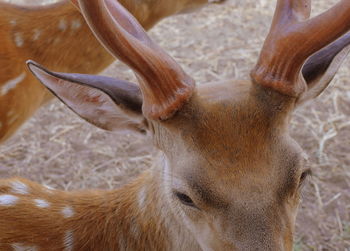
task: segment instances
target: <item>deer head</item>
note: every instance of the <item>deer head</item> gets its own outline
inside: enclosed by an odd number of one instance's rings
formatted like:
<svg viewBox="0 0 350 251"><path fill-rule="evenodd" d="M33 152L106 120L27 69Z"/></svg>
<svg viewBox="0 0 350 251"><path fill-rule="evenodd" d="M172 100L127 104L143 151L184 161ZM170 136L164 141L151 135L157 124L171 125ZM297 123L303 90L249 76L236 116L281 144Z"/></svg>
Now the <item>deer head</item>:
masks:
<svg viewBox="0 0 350 251"><path fill-rule="evenodd" d="M194 82L171 57L151 40L133 17L115 0L79 0L79 5L86 20L100 42L115 56L133 69L139 82L139 86L122 80L88 75L55 73L31 61L27 63L33 74L72 110L94 125L109 130L144 128L151 133L154 143L164 154L164 165L153 172L154 178L160 185L160 190L178 224L189 230L203 250L292 250L293 228L299 201L300 188L309 171L305 170L303 152L297 143L288 135L288 127L292 113L298 105L319 95L330 82L350 48L350 1L343 0L320 16L309 18L311 5L309 0L278 0L272 25L256 66L252 71L250 81L235 80L195 86Z"/></svg>

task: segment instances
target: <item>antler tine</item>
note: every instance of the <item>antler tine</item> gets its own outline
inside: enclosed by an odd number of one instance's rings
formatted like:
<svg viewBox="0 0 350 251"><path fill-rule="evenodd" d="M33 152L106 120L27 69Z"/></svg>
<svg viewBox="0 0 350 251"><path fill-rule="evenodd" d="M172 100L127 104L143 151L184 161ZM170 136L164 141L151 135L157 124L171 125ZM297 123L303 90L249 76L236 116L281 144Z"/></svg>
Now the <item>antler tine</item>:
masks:
<svg viewBox="0 0 350 251"><path fill-rule="evenodd" d="M297 97L306 90L307 86L302 77L301 70L304 63L310 56L334 41L347 32L350 28L350 0L342 0L336 5L319 16L309 19L311 8L311 0L278 0L274 18L269 34L266 39L257 64L251 73L251 77L255 82L267 87L273 88L283 94L294 97Z"/></svg>
<svg viewBox="0 0 350 251"><path fill-rule="evenodd" d="M143 111L144 115L152 119L158 119L162 120L170 118L192 95L194 88L194 80L186 74L176 62L165 52L151 40L138 22L121 4L116 1L110 0L79 0L79 4L83 14L90 27L103 45L116 57L132 68L138 77L144 100L143 105Z"/></svg>
<svg viewBox="0 0 350 251"><path fill-rule="evenodd" d="M309 48L306 46L307 53L312 54L333 42L341 36L348 32L350 29L350 0L342 0L332 8L320 15L307 21L305 24L305 30L306 28L310 34L315 34L317 39L313 39L311 43L309 44Z"/></svg>

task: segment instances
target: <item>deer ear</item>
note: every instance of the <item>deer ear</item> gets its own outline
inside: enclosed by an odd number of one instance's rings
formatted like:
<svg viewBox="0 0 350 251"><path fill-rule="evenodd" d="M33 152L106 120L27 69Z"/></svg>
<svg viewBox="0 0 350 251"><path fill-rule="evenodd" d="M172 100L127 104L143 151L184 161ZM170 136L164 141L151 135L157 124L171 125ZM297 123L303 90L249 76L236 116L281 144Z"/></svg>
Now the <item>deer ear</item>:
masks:
<svg viewBox="0 0 350 251"><path fill-rule="evenodd" d="M301 104L320 95L326 88L334 77L336 73L348 54L350 50L350 33L347 33L337 40L326 47L317 52L308 59L304 65L302 71L303 76L306 82L308 87L308 91L303 94L298 100L298 104Z"/></svg>
<svg viewBox="0 0 350 251"><path fill-rule="evenodd" d="M91 123L98 127L106 130L115 131L126 129L145 133L146 127L146 122L142 114L142 96L138 86L129 82L107 77L81 74L69 74L52 72L46 69L42 66L32 61L28 61L27 64L30 70L40 81L44 85L56 96L72 110L81 117Z"/></svg>

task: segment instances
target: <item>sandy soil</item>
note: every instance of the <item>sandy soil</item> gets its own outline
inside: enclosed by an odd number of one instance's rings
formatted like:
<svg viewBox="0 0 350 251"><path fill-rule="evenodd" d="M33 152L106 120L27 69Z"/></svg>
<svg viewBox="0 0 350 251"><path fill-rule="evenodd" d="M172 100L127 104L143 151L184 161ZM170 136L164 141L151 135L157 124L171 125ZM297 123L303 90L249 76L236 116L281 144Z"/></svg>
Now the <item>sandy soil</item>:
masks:
<svg viewBox="0 0 350 251"><path fill-rule="evenodd" d="M22 176L58 188L68 190L86 188L114 188L122 185L150 166L157 153L149 144L149 139L130 134L126 135L115 135L95 128L80 119L56 100L41 109L22 129L18 134L0 148L0 177ZM317 100L302 107L295 114L291 126L291 133L309 155L309 165L314 175L304 187L303 198L298 215L295 245L295 250L350 250L350 86L350 61L347 60L329 88ZM200 83L232 78L245 79L256 60L264 38L268 30L274 6L273 1L263 0L232 0L224 5L213 5L191 15L183 15L167 19L157 26L150 34ZM102 74L133 79L131 72L125 67L118 64L114 64ZM333 0L317 0L315 4L314 15L326 9L337 1Z"/></svg>

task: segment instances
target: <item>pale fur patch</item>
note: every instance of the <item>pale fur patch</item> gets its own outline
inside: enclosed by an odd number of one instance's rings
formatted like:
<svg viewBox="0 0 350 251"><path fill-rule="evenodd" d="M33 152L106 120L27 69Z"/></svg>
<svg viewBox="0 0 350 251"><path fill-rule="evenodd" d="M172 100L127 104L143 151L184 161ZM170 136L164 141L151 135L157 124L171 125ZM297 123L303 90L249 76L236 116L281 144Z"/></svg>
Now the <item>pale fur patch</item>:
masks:
<svg viewBox="0 0 350 251"><path fill-rule="evenodd" d="M24 195L29 194L29 189L27 185L22 182L18 181L12 181L11 184L11 192L16 194L20 194Z"/></svg>
<svg viewBox="0 0 350 251"><path fill-rule="evenodd" d="M47 189L45 190L49 193L53 193L53 192L55 189L47 185L43 185L45 186L43 187Z"/></svg>
<svg viewBox="0 0 350 251"><path fill-rule="evenodd" d="M74 246L74 240L73 231L69 230L70 231L66 231L66 232L63 239L64 247L65 247L64 251L72 251Z"/></svg>
<svg viewBox="0 0 350 251"><path fill-rule="evenodd" d="M67 29L67 24L66 20L62 19L61 19L58 24L58 26L59 30L64 31Z"/></svg>
<svg viewBox="0 0 350 251"><path fill-rule="evenodd" d="M74 216L75 213L72 207L68 206L67 206L63 208L61 212L63 214L64 218L69 218L73 216Z"/></svg>
<svg viewBox="0 0 350 251"><path fill-rule="evenodd" d="M15 243L10 246L12 247L14 251L38 251L38 248L34 246L26 246L20 243Z"/></svg>
<svg viewBox="0 0 350 251"><path fill-rule="evenodd" d="M133 237L133 238L137 240L138 239L140 238L141 232L139 226L136 221L133 221L130 227L130 233Z"/></svg>
<svg viewBox="0 0 350 251"><path fill-rule="evenodd" d="M25 79L26 75L26 74L24 71L22 74L13 79L7 81L0 89L0 96L4 96L5 95L11 90L15 88L16 88L17 85Z"/></svg>
<svg viewBox="0 0 350 251"><path fill-rule="evenodd" d="M0 198L0 206L11 206L15 205L18 200L18 197L11 195L7 195L8 194L4 195L1 195Z"/></svg>
<svg viewBox="0 0 350 251"><path fill-rule="evenodd" d="M142 210L146 207L147 191L147 187L143 186L145 187L142 187L138 193L137 200L139 209Z"/></svg>
<svg viewBox="0 0 350 251"><path fill-rule="evenodd" d="M17 33L14 34L14 41L17 47L23 47L24 43L24 41L22 33L17 32Z"/></svg>
<svg viewBox="0 0 350 251"><path fill-rule="evenodd" d="M34 201L37 207L42 208L46 208L50 207L50 203L48 201L41 199L34 199Z"/></svg>
<svg viewBox="0 0 350 251"><path fill-rule="evenodd" d="M18 120L19 116L20 115L15 115L11 117L10 117L7 122L9 126L10 125L14 123L14 122Z"/></svg>
<svg viewBox="0 0 350 251"><path fill-rule="evenodd" d="M13 27L14 26L17 24L17 20L11 20L10 23Z"/></svg>
<svg viewBox="0 0 350 251"><path fill-rule="evenodd" d="M40 37L42 33L42 31L38 29L34 29L33 32L32 39L33 41L37 41Z"/></svg>
<svg viewBox="0 0 350 251"><path fill-rule="evenodd" d="M80 28L82 25L80 20L73 20L71 24L71 28L72 30L76 30Z"/></svg>
<svg viewBox="0 0 350 251"><path fill-rule="evenodd" d="M7 124L10 125L14 123L19 117L19 115L17 114L15 114L15 110L11 109L13 110L8 111L7 115L8 121L7 119Z"/></svg>

